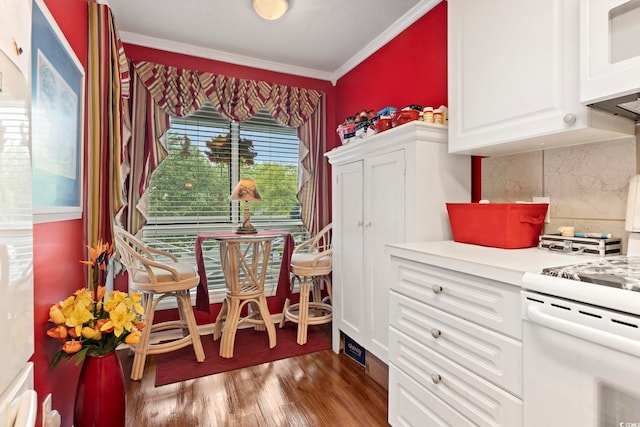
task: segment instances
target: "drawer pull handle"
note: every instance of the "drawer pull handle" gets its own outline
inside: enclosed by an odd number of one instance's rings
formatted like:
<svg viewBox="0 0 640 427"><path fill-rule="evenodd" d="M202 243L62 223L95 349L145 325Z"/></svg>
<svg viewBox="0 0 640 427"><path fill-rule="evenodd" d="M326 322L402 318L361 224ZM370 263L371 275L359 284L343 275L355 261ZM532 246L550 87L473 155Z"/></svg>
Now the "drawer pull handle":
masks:
<svg viewBox="0 0 640 427"><path fill-rule="evenodd" d="M431 334L433 337L434 338L438 339L441 335L442 334L440 330L436 328L432 328L431 330Z"/></svg>
<svg viewBox="0 0 640 427"><path fill-rule="evenodd" d="M432 291L436 294L442 293L443 289L441 286L437 285L433 285L432 287Z"/></svg>
<svg viewBox="0 0 640 427"><path fill-rule="evenodd" d="M433 383L435 384L439 384L442 380L442 377L438 374L434 373L430 375Z"/></svg>

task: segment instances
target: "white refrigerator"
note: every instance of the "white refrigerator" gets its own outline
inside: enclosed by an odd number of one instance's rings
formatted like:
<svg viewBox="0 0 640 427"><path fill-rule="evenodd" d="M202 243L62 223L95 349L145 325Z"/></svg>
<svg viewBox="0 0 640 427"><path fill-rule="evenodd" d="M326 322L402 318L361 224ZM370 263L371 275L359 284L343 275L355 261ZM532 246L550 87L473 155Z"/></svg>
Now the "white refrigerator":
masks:
<svg viewBox="0 0 640 427"><path fill-rule="evenodd" d="M0 341L0 426L34 426L36 416L37 398L34 388L33 365L28 361L34 351L33 240L32 190L31 175L29 63L31 20L31 1L0 0L0 68Z"/></svg>

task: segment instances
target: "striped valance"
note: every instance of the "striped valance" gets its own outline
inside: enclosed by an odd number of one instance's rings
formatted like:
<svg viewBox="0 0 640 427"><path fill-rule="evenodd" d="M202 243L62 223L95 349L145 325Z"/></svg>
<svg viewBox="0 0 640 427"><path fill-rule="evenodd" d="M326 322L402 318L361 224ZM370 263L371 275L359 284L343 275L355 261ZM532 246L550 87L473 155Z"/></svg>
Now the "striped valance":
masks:
<svg viewBox="0 0 640 427"><path fill-rule="evenodd" d="M134 63L135 70L154 100L165 113L174 116L181 117L194 113L207 100L225 117L238 123L253 117L263 106L269 111L274 119L286 126L297 127L308 121L321 99L322 94L316 90L272 84L262 81L240 79L211 73L180 69L175 67L142 61Z"/></svg>

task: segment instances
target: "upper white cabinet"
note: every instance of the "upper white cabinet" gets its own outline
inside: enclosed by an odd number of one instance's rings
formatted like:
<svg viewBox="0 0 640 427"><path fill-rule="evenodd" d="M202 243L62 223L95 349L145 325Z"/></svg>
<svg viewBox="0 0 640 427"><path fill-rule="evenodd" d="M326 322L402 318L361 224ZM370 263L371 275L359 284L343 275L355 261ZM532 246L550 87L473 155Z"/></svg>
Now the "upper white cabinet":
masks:
<svg viewBox="0 0 640 427"><path fill-rule="evenodd" d="M449 152L493 156L617 138L629 138L635 133L634 122L589 108L579 102L579 0L448 0L449 132Z"/></svg>
<svg viewBox="0 0 640 427"><path fill-rule="evenodd" d="M581 72L581 78L580 97L581 101L588 103L629 94L640 91L640 0L581 0L580 8Z"/></svg>

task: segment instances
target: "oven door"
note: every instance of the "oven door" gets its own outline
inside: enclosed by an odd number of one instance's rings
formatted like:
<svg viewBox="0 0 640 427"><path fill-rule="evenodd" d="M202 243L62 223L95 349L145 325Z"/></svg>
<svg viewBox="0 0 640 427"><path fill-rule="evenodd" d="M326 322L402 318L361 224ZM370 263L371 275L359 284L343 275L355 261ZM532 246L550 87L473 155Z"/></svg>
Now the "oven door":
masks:
<svg viewBox="0 0 640 427"><path fill-rule="evenodd" d="M640 427L640 318L531 292L522 291L523 313L524 425L529 427L604 426Z"/></svg>

